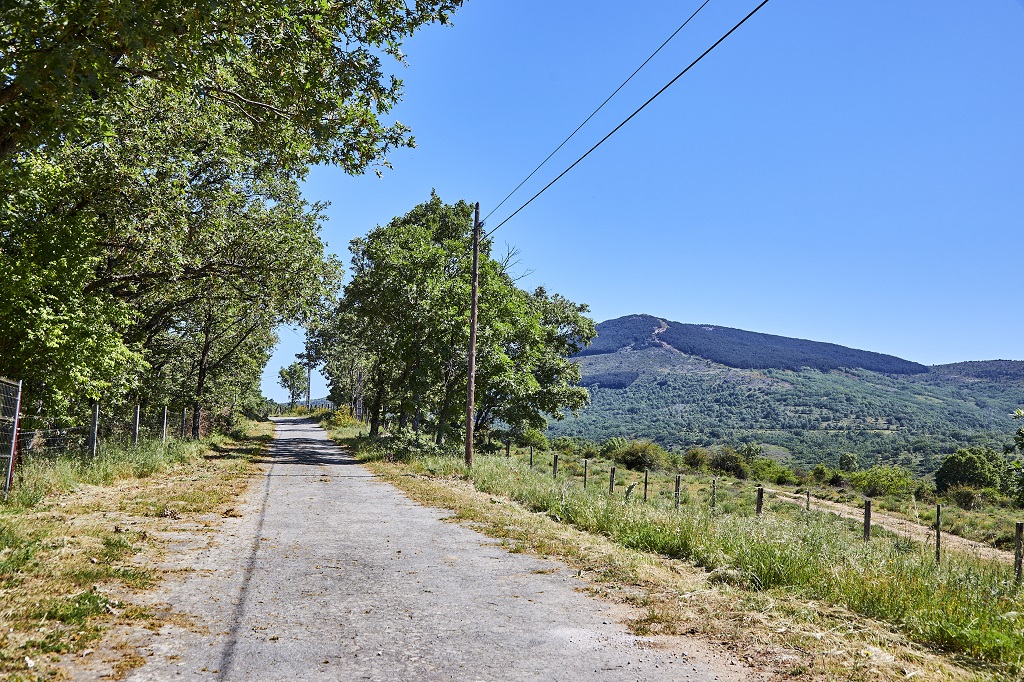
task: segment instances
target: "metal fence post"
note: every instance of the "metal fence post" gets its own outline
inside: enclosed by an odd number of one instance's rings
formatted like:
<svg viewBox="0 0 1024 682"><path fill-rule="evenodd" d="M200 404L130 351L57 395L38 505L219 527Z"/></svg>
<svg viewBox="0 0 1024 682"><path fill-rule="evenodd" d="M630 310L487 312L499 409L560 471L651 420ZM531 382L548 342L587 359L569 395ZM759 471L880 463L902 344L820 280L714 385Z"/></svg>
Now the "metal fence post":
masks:
<svg viewBox="0 0 1024 682"><path fill-rule="evenodd" d="M133 446L138 446L139 442L140 428L141 406L140 404L136 404L134 414L133 431L132 442Z"/></svg>
<svg viewBox="0 0 1024 682"><path fill-rule="evenodd" d="M4 499L6 500L13 482L14 462L17 441L20 411L20 405L22 390L22 380L17 381L17 394L12 423L11 442L9 454L9 463L5 483Z"/></svg>
<svg viewBox="0 0 1024 682"><path fill-rule="evenodd" d="M1024 560L1024 522L1016 522L1015 527L1015 557L1014 566L1015 582L1020 585L1022 577L1022 560Z"/></svg>
<svg viewBox="0 0 1024 682"><path fill-rule="evenodd" d="M92 417L89 439L89 451L90 457L95 458L98 448L99 407L98 402L93 404Z"/></svg>

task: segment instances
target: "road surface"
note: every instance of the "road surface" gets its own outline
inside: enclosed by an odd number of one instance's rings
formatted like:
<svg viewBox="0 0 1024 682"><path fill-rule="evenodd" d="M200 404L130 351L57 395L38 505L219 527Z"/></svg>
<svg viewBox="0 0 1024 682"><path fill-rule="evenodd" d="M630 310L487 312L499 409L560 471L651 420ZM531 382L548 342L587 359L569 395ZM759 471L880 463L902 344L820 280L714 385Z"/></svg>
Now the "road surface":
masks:
<svg viewBox="0 0 1024 682"><path fill-rule="evenodd" d="M206 549L178 553L192 570L173 580L152 598L177 616L137 649L146 663L126 676L130 680L559 680L750 680L751 671L700 649L697 642L677 639L668 644L631 636L615 616L622 609L579 592L582 583L561 563L505 552L489 538L465 527L441 521L449 512L422 507L370 474L314 424L300 419L279 419L263 477L240 512Z"/></svg>

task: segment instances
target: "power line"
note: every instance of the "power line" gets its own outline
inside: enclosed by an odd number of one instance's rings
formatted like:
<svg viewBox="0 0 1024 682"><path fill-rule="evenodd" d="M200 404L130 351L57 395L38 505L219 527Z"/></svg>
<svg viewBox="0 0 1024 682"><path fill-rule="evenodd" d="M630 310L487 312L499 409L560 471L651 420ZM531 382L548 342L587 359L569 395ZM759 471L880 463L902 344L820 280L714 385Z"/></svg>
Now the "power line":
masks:
<svg viewBox="0 0 1024 682"><path fill-rule="evenodd" d="M574 162L500 223L484 236L488 238L495 232L536 199L587 157L663 93L748 20L770 1L764 0L739 22L670 81L585 153Z"/></svg>
<svg viewBox="0 0 1024 682"><path fill-rule="evenodd" d="M567 137L521 182L498 204L484 218L484 223L495 212L525 184L566 144L635 76L702 10L711 0L706 0L628 77Z"/></svg>

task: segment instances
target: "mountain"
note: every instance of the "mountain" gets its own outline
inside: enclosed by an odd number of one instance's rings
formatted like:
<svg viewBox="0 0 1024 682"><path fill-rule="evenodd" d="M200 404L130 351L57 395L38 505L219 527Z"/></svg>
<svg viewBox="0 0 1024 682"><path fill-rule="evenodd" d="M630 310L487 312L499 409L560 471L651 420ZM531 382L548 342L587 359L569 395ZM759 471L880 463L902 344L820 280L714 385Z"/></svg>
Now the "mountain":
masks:
<svg viewBox="0 0 1024 682"><path fill-rule="evenodd" d="M811 465L819 461L834 462L842 452L857 452L862 462L897 462L925 473L934 470L944 454L964 445L1002 446L1015 430L1008 414L1024 404L1024 361L965 362L931 367L892 356L834 345L709 325L682 324L647 315L633 315L599 323L596 341L576 357L593 401L578 417L551 424L551 435L576 435L601 440L612 436L647 437L669 447L757 442L793 464Z"/></svg>

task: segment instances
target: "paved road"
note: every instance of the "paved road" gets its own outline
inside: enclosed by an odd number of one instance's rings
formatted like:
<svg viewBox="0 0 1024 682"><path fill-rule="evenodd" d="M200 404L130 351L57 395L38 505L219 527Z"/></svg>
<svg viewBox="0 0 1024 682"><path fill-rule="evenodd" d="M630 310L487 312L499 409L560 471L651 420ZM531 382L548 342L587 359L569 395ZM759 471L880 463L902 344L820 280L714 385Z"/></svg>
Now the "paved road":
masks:
<svg viewBox="0 0 1024 682"><path fill-rule="evenodd" d="M445 512L419 506L373 476L324 436L323 430L301 419L280 419L264 480L234 524L221 531L212 547L189 555L194 571L158 596L176 612L190 614L194 621L167 626L139 651L148 663L130 674L128 680L208 679L213 680L691 680L741 679L740 668L715 664L717 674L684 653L686 646L648 649L613 619L611 606L580 593L578 580L562 564L504 552L490 539L460 525L442 522Z"/></svg>

